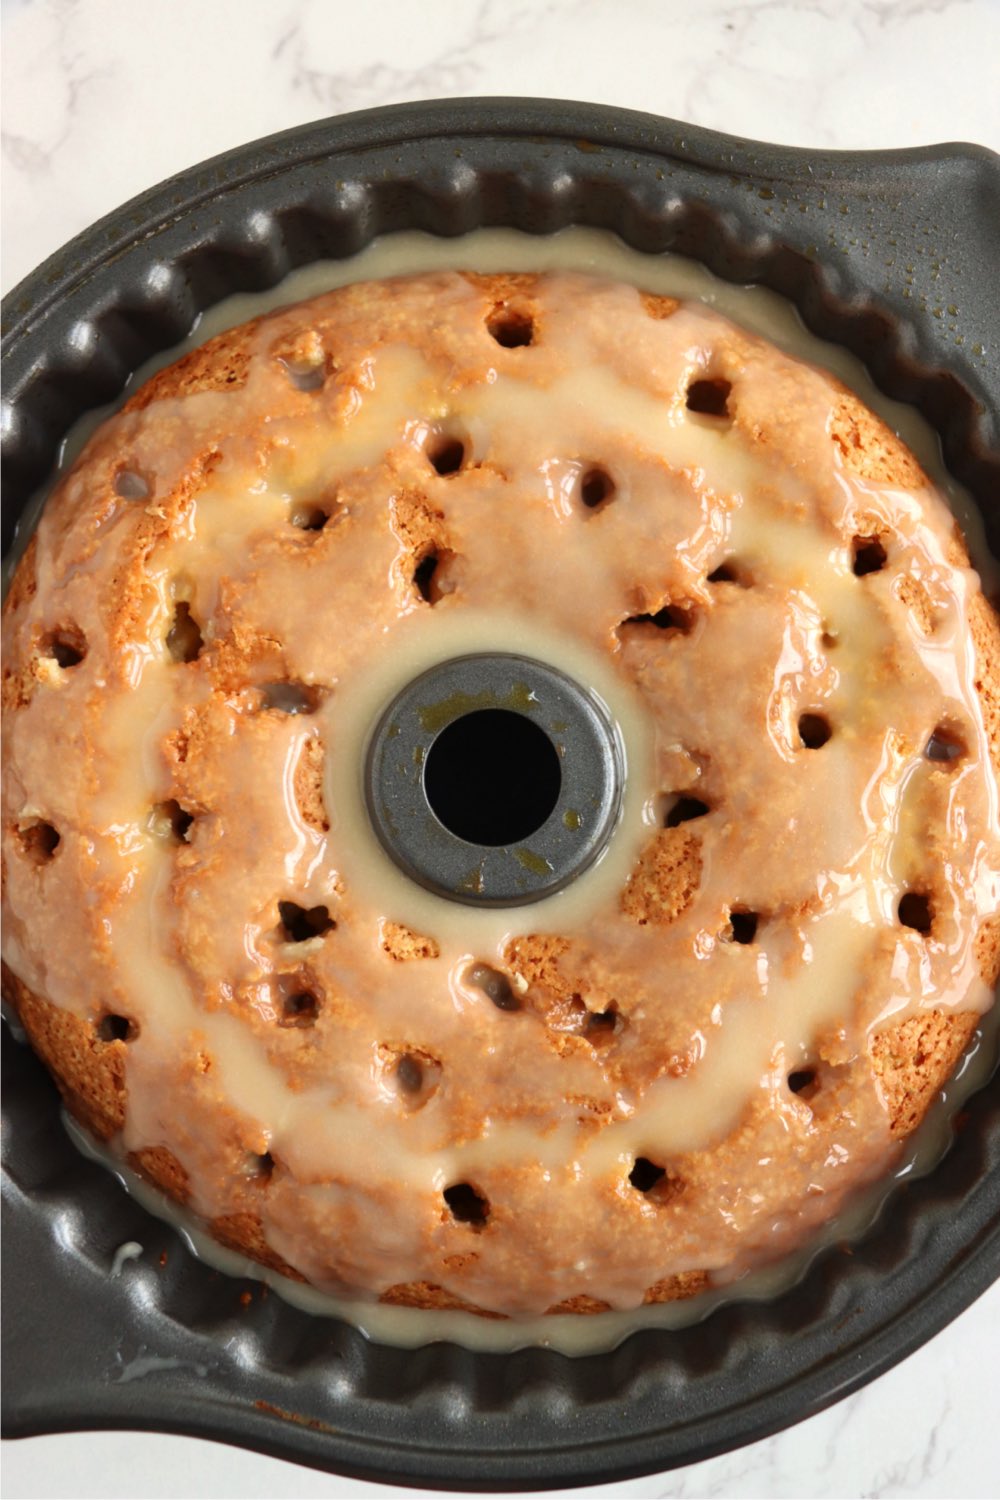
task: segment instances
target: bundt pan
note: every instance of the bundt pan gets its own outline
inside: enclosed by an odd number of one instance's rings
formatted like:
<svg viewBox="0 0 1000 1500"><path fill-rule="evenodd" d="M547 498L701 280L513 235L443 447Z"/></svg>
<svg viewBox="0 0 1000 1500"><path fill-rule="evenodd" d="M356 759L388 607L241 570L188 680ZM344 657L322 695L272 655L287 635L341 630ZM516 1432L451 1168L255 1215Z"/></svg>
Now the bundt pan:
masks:
<svg viewBox="0 0 1000 1500"><path fill-rule="evenodd" d="M794 1288L771 1302L734 1302L681 1331L644 1330L607 1355L569 1358L538 1347L500 1356L438 1343L413 1352L378 1346L336 1320L308 1315L194 1260L173 1228L149 1217L106 1171L80 1156L61 1126L57 1094L33 1056L4 1032L5 1430L10 1436L81 1427L149 1428L213 1437L341 1473L446 1488L538 1488L602 1481L682 1465L765 1436L828 1405L905 1357L974 1300L1000 1272L1000 1090L996 1078L967 1103L946 1158L928 1175L895 1190L875 1227L856 1245L826 1249ZM4 306L4 545L78 415L119 395L131 370L185 336L198 313L231 292L269 289L296 266L355 253L377 235L412 228L450 237L486 225L545 234L573 224L611 229L639 251L684 253L730 281L762 283L790 298L811 330L859 354L885 393L916 405L940 434L948 467L979 503L994 554L1000 542L1000 157L964 144L892 153L813 153L750 143L631 112L579 104L495 99L388 107L307 126L231 152L149 191L71 242L11 293ZM109 1276L116 1248L136 1239L145 1251L122 1275Z"/></svg>

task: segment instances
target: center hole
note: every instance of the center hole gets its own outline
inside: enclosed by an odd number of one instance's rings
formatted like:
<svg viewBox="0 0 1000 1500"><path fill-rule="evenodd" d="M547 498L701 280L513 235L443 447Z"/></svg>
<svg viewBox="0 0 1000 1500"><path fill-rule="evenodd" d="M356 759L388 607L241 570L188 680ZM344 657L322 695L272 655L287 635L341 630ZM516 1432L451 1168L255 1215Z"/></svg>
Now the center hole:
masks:
<svg viewBox="0 0 1000 1500"><path fill-rule="evenodd" d="M533 835L546 821L557 803L562 779L559 755L545 732L527 716L508 710L484 708L455 719L436 738L428 754L424 774L425 795L435 815L451 833L467 842L494 847L517 843Z"/></svg>

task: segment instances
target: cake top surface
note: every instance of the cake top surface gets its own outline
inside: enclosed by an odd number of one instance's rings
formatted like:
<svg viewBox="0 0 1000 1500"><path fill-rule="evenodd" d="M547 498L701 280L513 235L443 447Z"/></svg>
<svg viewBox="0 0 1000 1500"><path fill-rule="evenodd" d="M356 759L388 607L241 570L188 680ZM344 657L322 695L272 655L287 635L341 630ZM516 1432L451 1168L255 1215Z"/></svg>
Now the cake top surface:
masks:
<svg viewBox="0 0 1000 1500"><path fill-rule="evenodd" d="M179 1196L216 1225L248 1216L275 1260L318 1286L419 1298L421 1287L502 1315L531 1315L579 1298L624 1307L687 1275L727 1279L797 1243L855 1187L884 1171L919 1109L913 1079L893 1093L890 1039L919 1031L933 1093L957 1056L951 1018L978 1016L993 999L999 894L997 629L947 509L897 439L837 383L707 310L591 277L446 274L351 286L222 335L155 378L97 433L54 495L15 582L7 612L6 955L23 985L80 1026L119 1081L89 1123L134 1155L169 1150ZM443 901L407 881L382 854L365 817L359 769L374 720L397 689L429 665L474 650L516 650L556 665L598 693L621 728L629 768L623 816L605 858L569 891L533 906L481 912Z"/></svg>

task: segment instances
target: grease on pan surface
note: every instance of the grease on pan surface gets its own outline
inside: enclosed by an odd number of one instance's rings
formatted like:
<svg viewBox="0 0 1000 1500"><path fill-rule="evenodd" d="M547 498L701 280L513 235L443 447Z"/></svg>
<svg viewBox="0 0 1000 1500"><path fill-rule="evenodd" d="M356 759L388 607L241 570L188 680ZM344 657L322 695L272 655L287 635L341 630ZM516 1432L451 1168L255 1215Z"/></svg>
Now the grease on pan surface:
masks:
<svg viewBox="0 0 1000 1500"><path fill-rule="evenodd" d="M997 630L947 511L904 448L837 383L701 309L587 278L447 275L344 290L222 336L155 378L97 435L53 498L8 600L7 938L13 1000L75 1115L150 1180L205 1220L221 1243L331 1293L515 1317L630 1307L722 1285L800 1246L857 1191L889 1171L990 1001L997 968ZM629 730L631 800L608 859L565 903L475 914L386 882L355 800L367 684L380 665L453 655L473 632L506 650L520 631L606 691Z"/></svg>

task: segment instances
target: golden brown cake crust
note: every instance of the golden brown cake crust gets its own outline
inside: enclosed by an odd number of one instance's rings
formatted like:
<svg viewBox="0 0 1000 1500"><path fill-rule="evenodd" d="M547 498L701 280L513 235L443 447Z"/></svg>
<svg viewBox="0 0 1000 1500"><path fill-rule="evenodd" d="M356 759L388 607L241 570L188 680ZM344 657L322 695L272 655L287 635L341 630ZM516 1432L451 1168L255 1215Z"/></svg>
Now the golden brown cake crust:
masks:
<svg viewBox="0 0 1000 1500"><path fill-rule="evenodd" d="M267 1243L260 1219L257 1215L245 1211L211 1219L208 1226L213 1236L225 1247L258 1263L279 1274L300 1282L305 1279L295 1268L287 1264Z"/></svg>
<svg viewBox="0 0 1000 1500"><path fill-rule="evenodd" d="M700 842L697 836L682 827L660 829L644 850L641 859L622 896L622 906L627 915L641 925L651 924L665 926L673 922L690 906L698 889L701 873Z"/></svg>
<svg viewBox="0 0 1000 1500"><path fill-rule="evenodd" d="M175 1156L167 1147L157 1146L131 1152L126 1157L126 1164L140 1176L176 1202L185 1205L190 1197L190 1187L187 1173Z"/></svg>
<svg viewBox="0 0 1000 1500"><path fill-rule="evenodd" d="M4 963L3 970L3 991L5 1000L12 1005L34 1049L52 1072L68 1109L75 1119L101 1141L109 1140L121 1130L125 1115L125 1042L117 1039L101 1040L95 1024L49 1003L30 989Z"/></svg>
<svg viewBox="0 0 1000 1500"><path fill-rule="evenodd" d="M874 1036L871 1047L874 1066L890 1118L890 1128L894 1137L905 1138L917 1128L938 1092L942 1081L950 1075L974 1032L980 1018L975 1014L933 1012L910 1018Z"/></svg>
<svg viewBox="0 0 1000 1500"><path fill-rule="evenodd" d="M856 1190L890 1170L974 1031L1000 969L995 768L1000 767L1000 630L943 506L907 449L843 387L702 309L584 277L448 274L346 289L223 334L153 378L90 443L54 494L5 604L5 989L76 1119L229 1246L284 1275L396 1305L459 1309L490 1317L593 1313L692 1296L801 1245ZM385 655L490 610L531 623L531 642L577 644L632 705L647 801L626 816L630 854L617 885L571 921L550 910L485 935L395 896L373 902L359 866L338 769L353 753L348 709ZM590 509L580 494L595 464L612 483L608 501ZM445 443L461 449L457 472L435 467Z"/></svg>

